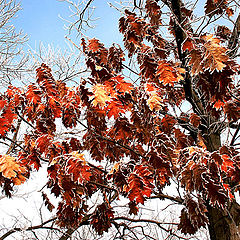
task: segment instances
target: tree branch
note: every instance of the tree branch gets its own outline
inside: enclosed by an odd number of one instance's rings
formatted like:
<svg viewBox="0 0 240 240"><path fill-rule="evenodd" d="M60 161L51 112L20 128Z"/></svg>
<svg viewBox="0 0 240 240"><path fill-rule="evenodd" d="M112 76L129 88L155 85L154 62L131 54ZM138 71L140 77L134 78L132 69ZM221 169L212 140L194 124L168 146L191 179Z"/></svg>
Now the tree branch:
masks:
<svg viewBox="0 0 240 240"><path fill-rule="evenodd" d="M82 11L79 15L79 19L75 24L79 22L78 30L82 29L81 28L82 23L83 21L84 15L86 11L90 5L93 1L94 0L89 0L86 5Z"/></svg>
<svg viewBox="0 0 240 240"><path fill-rule="evenodd" d="M12 139L12 141L9 147L7 152L6 153L7 155L10 154L13 149L14 149L18 133L20 128L21 122L23 120L19 119L18 120L18 121L16 129L14 135Z"/></svg>
<svg viewBox="0 0 240 240"><path fill-rule="evenodd" d="M131 222L140 223L142 222L155 224L160 228L166 232L168 232L173 236L177 237L181 239L186 239L182 237L181 237L174 233L172 229L168 229L162 226L162 224L178 225L178 223L162 223L154 220L148 219L134 219L126 217L116 217L111 220L113 222L119 220L123 220Z"/></svg>
<svg viewBox="0 0 240 240"><path fill-rule="evenodd" d="M239 132L240 128L240 124L239 122L237 129L235 131L231 141L230 146L233 146Z"/></svg>
<svg viewBox="0 0 240 240"><path fill-rule="evenodd" d="M156 196L152 196L148 199L154 199L158 198L159 199L164 199L162 198L168 199L172 201L174 201L181 204L185 201L179 197L175 197L164 194L159 193L159 194L154 195Z"/></svg>
<svg viewBox="0 0 240 240"><path fill-rule="evenodd" d="M228 54L230 57L235 57L235 56L237 52L239 47L238 42L239 42L240 28L240 12L239 14L234 25L234 30L233 28L232 34L229 41L228 45L228 49L230 49L230 52L229 50Z"/></svg>
<svg viewBox="0 0 240 240"><path fill-rule="evenodd" d="M45 225L56 220L57 218L55 217L53 218L48 220L39 225L34 226L30 227L29 227L24 231L30 231L38 229L49 229L54 230L52 229L60 231L59 229L51 227L45 227ZM13 229L12 229L6 233L1 237L0 236L0 240L2 240L6 238L12 234L16 232L23 231L23 229L21 228L15 228Z"/></svg>
<svg viewBox="0 0 240 240"><path fill-rule="evenodd" d="M89 219L91 215L89 215L91 214L87 215L84 217L83 218L79 225L77 227L73 228L69 228L59 239L60 240L66 240L71 237L72 234L80 227L84 225L89 225L90 221L89 223Z"/></svg>
<svg viewBox="0 0 240 240"><path fill-rule="evenodd" d="M128 150L145 159L147 158L141 154L130 147L126 145L120 143L116 141L109 138L105 137L101 135L100 135L93 130L92 129L88 129L90 128L78 120L77 121L77 122L87 129L93 132L95 135L96 136L104 140L111 142Z"/></svg>

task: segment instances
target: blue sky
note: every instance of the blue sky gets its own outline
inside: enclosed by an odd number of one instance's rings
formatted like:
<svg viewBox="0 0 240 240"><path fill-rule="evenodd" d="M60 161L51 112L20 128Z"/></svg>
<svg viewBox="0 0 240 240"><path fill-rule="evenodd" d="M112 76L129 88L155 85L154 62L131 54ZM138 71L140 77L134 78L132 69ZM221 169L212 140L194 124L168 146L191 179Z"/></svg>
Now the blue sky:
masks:
<svg viewBox="0 0 240 240"><path fill-rule="evenodd" d="M44 45L51 44L56 47L60 47L63 48L67 47L66 41L64 37L68 32L64 28L64 24L67 24L63 20L59 18L59 14L66 19L71 13L68 7L69 6L66 2L62 2L55 0L21 0L22 11L18 12L18 17L14 20L14 24L18 30L21 29L27 34L28 34L29 40L28 44L33 48L38 47L39 43L43 41ZM109 45L113 42L121 43L121 36L118 32L118 20L120 15L116 10L109 7L106 0L94 0L92 5L96 7L94 18L99 18L96 22L96 29L89 29L85 34L90 37L95 37L99 39L103 42Z"/></svg>

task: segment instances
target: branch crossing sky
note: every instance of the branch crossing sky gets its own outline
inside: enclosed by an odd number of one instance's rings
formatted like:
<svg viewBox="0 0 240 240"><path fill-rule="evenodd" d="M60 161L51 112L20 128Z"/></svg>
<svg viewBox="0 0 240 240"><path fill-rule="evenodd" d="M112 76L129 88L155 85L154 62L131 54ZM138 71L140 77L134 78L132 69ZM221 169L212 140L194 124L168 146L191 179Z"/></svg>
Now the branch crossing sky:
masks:
<svg viewBox="0 0 240 240"><path fill-rule="evenodd" d="M56 0L22 0L21 3L22 10L18 12L18 16L13 22L17 29L18 30L22 29L24 33L28 34L30 47L34 49L38 48L40 41L45 45L51 44L55 47L67 48L67 45L64 36L68 34L68 30L64 30L64 25L68 24L58 16L60 16L66 19L71 20L69 16L71 13L69 9L69 4L65 2ZM118 32L118 20L120 16L119 12L108 5L106 0L93 0L92 6L96 7L93 18L97 19L95 23L95 29L89 29L84 34L91 38L95 37L106 44L109 45L114 42L118 43L121 42L121 36Z"/></svg>

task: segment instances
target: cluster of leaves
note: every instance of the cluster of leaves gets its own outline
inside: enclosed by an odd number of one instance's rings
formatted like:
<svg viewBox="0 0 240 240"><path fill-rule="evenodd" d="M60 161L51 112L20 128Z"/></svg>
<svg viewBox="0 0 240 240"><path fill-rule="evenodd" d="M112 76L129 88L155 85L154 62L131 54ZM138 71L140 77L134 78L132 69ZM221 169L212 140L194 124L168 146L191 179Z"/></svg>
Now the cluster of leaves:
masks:
<svg viewBox="0 0 240 240"><path fill-rule="evenodd" d="M223 209L234 199L233 190L238 191L240 165L239 152L231 146L210 145L213 137L220 132L211 128L225 116L231 124L239 120L239 100L230 93L239 94L232 78L238 73L239 66L228 56L227 49L222 46L226 39L209 34L196 35L190 27L185 31L186 35L180 50L161 36L159 29L161 25L161 10L156 0L146 0L145 15L143 19L127 9L119 22L120 31L124 37L123 41L129 57L136 56L140 71L138 86L132 83L122 75L124 54L119 46L113 45L108 49L96 39L82 39L82 46L90 76L82 81L74 88L67 87L64 82L54 80L49 67L43 64L37 70L37 81L23 89L11 86L0 98L0 138L10 140L10 136L17 131L16 126L17 119L25 121L32 129L25 134L23 144L15 143L15 148L19 150L15 156L3 155L0 159L0 183L6 194L10 197L13 186L24 182L33 169L38 170L43 162L48 163L48 187L55 196L61 199L57 208L58 224L62 227L77 227L84 221L88 221L100 235L109 229L115 216L111 205L120 195L129 199L129 214L137 214L139 204L144 204L147 199L162 192L165 186L170 183L171 178L177 179L185 191L183 202L184 206L180 218L179 228L184 233L194 234L199 228L208 224L207 205ZM208 15L225 13L231 15L232 10L227 7L227 1L206 1L206 11ZM81 129L82 135L77 133L72 137L66 137L61 140L57 138L56 119L67 129ZM193 106L193 111L183 114L173 115L172 107L181 105L188 99ZM103 202L95 206L89 206L89 200L100 190ZM182 11L185 18L184 24L188 24L192 15L191 11L182 6ZM170 18L170 33L175 37L177 29L175 19ZM51 211L53 207L44 193L45 204ZM212 5L219 4L218 11L213 11ZM190 93L186 86L191 78ZM168 56L176 56L175 62ZM105 161L109 163L107 167L103 168ZM182 55L188 60L183 61Z"/></svg>

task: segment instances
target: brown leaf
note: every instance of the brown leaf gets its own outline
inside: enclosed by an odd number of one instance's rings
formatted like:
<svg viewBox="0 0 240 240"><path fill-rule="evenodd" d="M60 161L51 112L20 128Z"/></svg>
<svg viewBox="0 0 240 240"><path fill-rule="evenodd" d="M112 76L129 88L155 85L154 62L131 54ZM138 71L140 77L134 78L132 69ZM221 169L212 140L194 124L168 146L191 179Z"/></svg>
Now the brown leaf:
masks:
<svg viewBox="0 0 240 240"><path fill-rule="evenodd" d="M201 121L201 119L197 114L193 113L191 113L190 116L190 122L193 126L197 128L199 125Z"/></svg>

